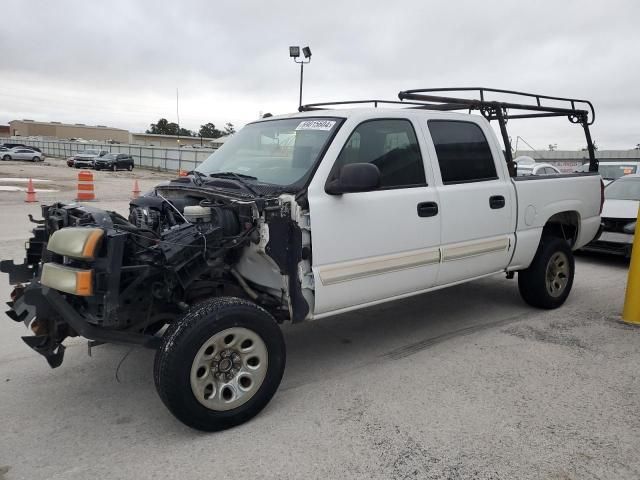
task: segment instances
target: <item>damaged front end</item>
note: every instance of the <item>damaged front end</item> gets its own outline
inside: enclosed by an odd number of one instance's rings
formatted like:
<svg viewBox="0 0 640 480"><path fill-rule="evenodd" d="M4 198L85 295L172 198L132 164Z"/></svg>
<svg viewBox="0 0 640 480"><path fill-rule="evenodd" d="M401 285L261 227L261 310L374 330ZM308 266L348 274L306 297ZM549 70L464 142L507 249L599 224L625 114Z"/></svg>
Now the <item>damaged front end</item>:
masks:
<svg viewBox="0 0 640 480"><path fill-rule="evenodd" d="M0 262L0 271L8 273L10 283L14 286L7 314L13 321L22 322L33 331L33 335L22 337L26 344L45 357L53 369L62 363L65 349L63 342L67 337L81 336L89 340L89 346L105 343L128 344L156 348L161 340L154 334L198 302L217 296L228 295L249 298L271 312L277 319L298 321L310 316L312 296L309 286L303 291L305 268L310 271L310 259L305 259L304 243L310 244L309 235L299 226L300 210L292 196L278 195L267 197L235 196L209 188L190 177L156 188L154 193L131 202L129 217L83 205L58 203L42 207L42 220L31 219L36 225L26 247L25 263L17 265L10 259Z"/></svg>

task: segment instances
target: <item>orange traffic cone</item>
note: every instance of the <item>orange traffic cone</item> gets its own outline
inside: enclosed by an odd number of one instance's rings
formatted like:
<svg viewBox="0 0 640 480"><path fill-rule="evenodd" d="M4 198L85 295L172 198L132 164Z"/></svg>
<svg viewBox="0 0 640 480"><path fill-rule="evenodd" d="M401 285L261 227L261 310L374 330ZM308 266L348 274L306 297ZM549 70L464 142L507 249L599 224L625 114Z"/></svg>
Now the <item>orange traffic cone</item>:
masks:
<svg viewBox="0 0 640 480"><path fill-rule="evenodd" d="M140 191L140 190L137 179L134 182L134 184L132 192L132 199L135 199L139 197Z"/></svg>
<svg viewBox="0 0 640 480"><path fill-rule="evenodd" d="M32 203L37 202L35 189L34 191L32 178L29 178L28 183L28 187L26 192L27 196L26 197L25 202Z"/></svg>

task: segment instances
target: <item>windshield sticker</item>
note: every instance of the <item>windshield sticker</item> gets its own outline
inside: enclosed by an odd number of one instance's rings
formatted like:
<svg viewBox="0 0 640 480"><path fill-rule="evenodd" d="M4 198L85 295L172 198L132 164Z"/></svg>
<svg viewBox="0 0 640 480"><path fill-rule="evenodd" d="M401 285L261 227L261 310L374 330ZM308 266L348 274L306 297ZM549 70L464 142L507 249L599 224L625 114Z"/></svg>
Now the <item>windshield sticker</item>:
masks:
<svg viewBox="0 0 640 480"><path fill-rule="evenodd" d="M295 130L319 130L328 131L332 129L336 122L331 120L310 120L308 121L303 121L297 126Z"/></svg>

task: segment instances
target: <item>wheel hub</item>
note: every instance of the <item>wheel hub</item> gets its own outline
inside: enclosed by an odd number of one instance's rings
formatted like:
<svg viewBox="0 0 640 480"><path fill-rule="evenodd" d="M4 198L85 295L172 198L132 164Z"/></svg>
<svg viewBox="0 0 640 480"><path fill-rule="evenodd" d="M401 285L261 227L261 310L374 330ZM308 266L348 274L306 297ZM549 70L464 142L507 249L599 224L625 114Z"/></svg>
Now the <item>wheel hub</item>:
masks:
<svg viewBox="0 0 640 480"><path fill-rule="evenodd" d="M552 255L547 265L546 278L546 284L547 290L551 296L558 297L563 293L567 285L569 277L569 262L567 257L563 252L558 252Z"/></svg>
<svg viewBox="0 0 640 480"><path fill-rule="evenodd" d="M216 355L213 360L210 367L213 375L220 379L225 379L228 381L232 380L242 367L240 354L236 350L226 349L219 354L221 355Z"/></svg>
<svg viewBox="0 0 640 480"><path fill-rule="evenodd" d="M191 386L196 399L205 406L213 410L227 410L242 405L252 397L259 388L266 374L268 361L268 356L266 346L260 337L254 332L245 328L236 327L219 332L207 340L202 346L194 358L191 370Z"/></svg>

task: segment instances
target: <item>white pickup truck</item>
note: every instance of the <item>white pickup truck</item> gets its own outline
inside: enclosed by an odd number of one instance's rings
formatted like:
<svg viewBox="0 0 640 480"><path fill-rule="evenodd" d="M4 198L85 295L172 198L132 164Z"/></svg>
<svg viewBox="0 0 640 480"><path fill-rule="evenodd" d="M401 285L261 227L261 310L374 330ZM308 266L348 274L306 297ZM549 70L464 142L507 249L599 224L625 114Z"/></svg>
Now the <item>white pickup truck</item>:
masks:
<svg viewBox="0 0 640 480"><path fill-rule="evenodd" d="M265 119L247 125L188 176L160 185L152 193L131 202L129 217L77 204L44 206L22 266L3 260L1 267L15 286L8 316L29 326L35 334L22 339L56 368L63 360L65 337L82 335L93 345L109 342L139 345L157 349L154 376L160 397L174 415L192 428L213 431L240 424L260 412L277 390L285 365L285 346L278 322L319 319L504 272L510 277L518 272L518 285L524 301L538 308L557 308L570 294L574 275L573 251L592 240L600 227L602 184L590 139L588 111L575 108L578 100L568 99L569 108L541 107L545 96L522 94L537 101L528 105L485 100L488 89L480 89L480 100L435 96L432 91L401 92L402 102L371 101L376 107L388 102L391 108L328 108L339 104L306 106L298 113ZM590 149L592 171L578 174L515 177L509 148L504 152L488 120L498 120L506 144L506 119L562 115L584 127ZM478 109L483 115L449 112L458 109Z"/></svg>

